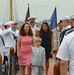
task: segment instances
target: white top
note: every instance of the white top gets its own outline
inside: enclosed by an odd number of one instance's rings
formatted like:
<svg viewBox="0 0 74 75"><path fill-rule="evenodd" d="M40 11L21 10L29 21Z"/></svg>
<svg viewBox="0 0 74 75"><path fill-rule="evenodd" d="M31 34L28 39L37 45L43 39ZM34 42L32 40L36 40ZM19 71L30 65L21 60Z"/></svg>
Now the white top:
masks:
<svg viewBox="0 0 74 75"><path fill-rule="evenodd" d="M3 36L5 44L5 47L14 47L15 46L15 42L14 37L13 37L11 28L7 29L4 29L3 32Z"/></svg>
<svg viewBox="0 0 74 75"><path fill-rule="evenodd" d="M71 25L68 25L67 27L62 30L60 34L64 31L64 30L72 28L71 27ZM63 39L66 35L65 34L70 30L67 30L66 33L65 32Z"/></svg>
<svg viewBox="0 0 74 75"><path fill-rule="evenodd" d="M70 75L74 75L74 32L71 33L64 37L64 38L60 46L56 57L57 57L62 60L67 61L69 61L70 62L69 67L70 71Z"/></svg>
<svg viewBox="0 0 74 75"><path fill-rule="evenodd" d="M71 25L69 25L65 28L67 29L71 28Z"/></svg>
<svg viewBox="0 0 74 75"><path fill-rule="evenodd" d="M16 29L16 33L15 31L17 38L19 34L19 30L17 29Z"/></svg>
<svg viewBox="0 0 74 75"><path fill-rule="evenodd" d="M36 36L36 31L39 31L39 28L36 27L36 25L33 27L30 25L33 32L33 36L35 40Z"/></svg>
<svg viewBox="0 0 74 75"><path fill-rule="evenodd" d="M0 28L0 52L3 53L4 51L4 47L3 42L1 38L3 38L2 28L1 30Z"/></svg>

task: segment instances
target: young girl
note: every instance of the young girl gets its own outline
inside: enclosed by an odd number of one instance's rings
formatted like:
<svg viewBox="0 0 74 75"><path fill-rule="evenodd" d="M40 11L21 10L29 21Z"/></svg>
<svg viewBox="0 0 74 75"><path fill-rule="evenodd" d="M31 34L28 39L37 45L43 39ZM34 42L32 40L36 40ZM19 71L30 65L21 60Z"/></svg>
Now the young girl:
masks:
<svg viewBox="0 0 74 75"><path fill-rule="evenodd" d="M43 71L45 64L45 49L44 48L40 46L42 41L43 40L39 37L36 37L35 40L35 47L32 47L32 71L33 75L44 75L42 74L43 72Z"/></svg>
<svg viewBox="0 0 74 75"><path fill-rule="evenodd" d="M17 53L19 60L19 64L21 67L21 69L22 75L25 75L25 68L27 65L28 69L28 75L31 75L31 60L32 50L32 46L31 48L33 41L33 34L31 28L28 23L24 23L20 30L20 34L18 38L17 47Z"/></svg>
<svg viewBox="0 0 74 75"><path fill-rule="evenodd" d="M49 26L47 22L44 22L41 26L40 32L39 35L42 39L42 41L41 46L45 48L46 60L46 75L47 75L48 70L49 66L49 61L51 50L52 50L54 45L53 42L53 34L51 30L50 31Z"/></svg>

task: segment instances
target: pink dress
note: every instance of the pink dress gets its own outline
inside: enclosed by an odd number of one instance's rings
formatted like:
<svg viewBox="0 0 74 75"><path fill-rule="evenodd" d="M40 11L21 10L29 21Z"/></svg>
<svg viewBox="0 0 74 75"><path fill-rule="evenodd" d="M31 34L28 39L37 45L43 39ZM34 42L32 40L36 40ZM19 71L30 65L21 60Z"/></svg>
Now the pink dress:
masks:
<svg viewBox="0 0 74 75"><path fill-rule="evenodd" d="M19 64L20 65L22 66L29 65L31 64L31 60L32 50L31 44L32 46L32 41L33 37L31 36L21 36L21 40L20 53L19 62L18 60Z"/></svg>

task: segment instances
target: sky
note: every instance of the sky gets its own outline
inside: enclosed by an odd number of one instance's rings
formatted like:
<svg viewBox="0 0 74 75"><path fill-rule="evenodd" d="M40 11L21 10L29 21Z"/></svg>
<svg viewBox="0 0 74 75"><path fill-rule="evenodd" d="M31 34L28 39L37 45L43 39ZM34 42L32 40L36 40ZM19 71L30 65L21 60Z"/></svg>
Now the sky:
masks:
<svg viewBox="0 0 74 75"><path fill-rule="evenodd" d="M57 19L59 22L59 19L63 18L65 16L70 15L68 16L73 15L74 15L74 0L13 0L13 18L16 22L17 20L20 21L24 21L25 19L26 14L28 5L27 5L29 2L30 6L30 12L31 16L38 18L36 20L37 22L47 19L51 20L50 19L50 18L54 10L55 6L57 7ZM5 22L9 20L9 15L10 17L9 10L10 12L9 3L10 0L0 0L0 6L1 4L0 9L0 20L1 22Z"/></svg>

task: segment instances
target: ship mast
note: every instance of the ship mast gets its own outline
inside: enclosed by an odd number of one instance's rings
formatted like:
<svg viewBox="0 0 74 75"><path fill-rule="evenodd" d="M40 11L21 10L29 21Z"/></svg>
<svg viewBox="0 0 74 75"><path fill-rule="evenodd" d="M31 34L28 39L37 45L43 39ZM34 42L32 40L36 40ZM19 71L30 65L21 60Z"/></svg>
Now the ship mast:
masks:
<svg viewBox="0 0 74 75"><path fill-rule="evenodd" d="M10 0L10 19L12 22L12 0Z"/></svg>

